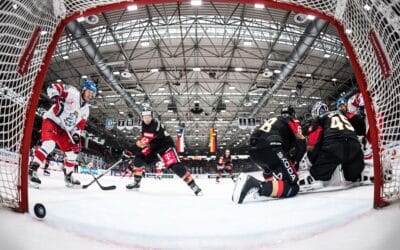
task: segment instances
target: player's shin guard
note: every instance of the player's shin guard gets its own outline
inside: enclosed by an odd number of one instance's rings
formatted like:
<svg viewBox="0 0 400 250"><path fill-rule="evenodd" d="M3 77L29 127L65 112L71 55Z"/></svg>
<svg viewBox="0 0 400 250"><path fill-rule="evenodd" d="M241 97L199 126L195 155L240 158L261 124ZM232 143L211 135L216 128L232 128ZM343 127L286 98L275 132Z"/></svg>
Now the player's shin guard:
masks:
<svg viewBox="0 0 400 250"><path fill-rule="evenodd" d="M279 180L274 180L270 181L262 182L261 188L259 192L261 196L267 196L275 198L282 198L295 196L299 191L299 186L296 184L291 184L285 181Z"/></svg>

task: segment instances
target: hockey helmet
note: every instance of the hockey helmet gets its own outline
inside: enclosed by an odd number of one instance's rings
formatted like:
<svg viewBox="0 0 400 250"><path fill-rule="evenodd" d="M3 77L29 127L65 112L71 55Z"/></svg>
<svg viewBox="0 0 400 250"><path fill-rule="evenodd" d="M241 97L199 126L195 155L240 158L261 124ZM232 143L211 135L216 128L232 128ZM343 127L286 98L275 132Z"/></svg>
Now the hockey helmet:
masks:
<svg viewBox="0 0 400 250"><path fill-rule="evenodd" d="M347 105L347 99L343 97L340 97L336 102L336 109L339 109L340 106L344 104Z"/></svg>
<svg viewBox="0 0 400 250"><path fill-rule="evenodd" d="M97 92L97 88L96 84L92 81L88 80L86 80L82 83L81 87L81 91L83 91L87 89L88 90L94 91L93 92L94 94L93 95L95 96Z"/></svg>
<svg viewBox="0 0 400 250"><path fill-rule="evenodd" d="M225 152L226 155L230 155L230 150L228 149L226 149Z"/></svg>
<svg viewBox="0 0 400 250"><path fill-rule="evenodd" d="M142 108L141 115L144 116L153 116L153 111L151 107L149 106L145 106Z"/></svg>
<svg viewBox="0 0 400 250"><path fill-rule="evenodd" d="M327 112L328 112L328 106L324 103L320 101L318 102L316 102L313 106L311 112L313 118L315 118Z"/></svg>
<svg viewBox="0 0 400 250"><path fill-rule="evenodd" d="M295 115L295 108L294 110L293 106L289 105L290 106L284 107L281 109L281 114L288 114L294 117Z"/></svg>

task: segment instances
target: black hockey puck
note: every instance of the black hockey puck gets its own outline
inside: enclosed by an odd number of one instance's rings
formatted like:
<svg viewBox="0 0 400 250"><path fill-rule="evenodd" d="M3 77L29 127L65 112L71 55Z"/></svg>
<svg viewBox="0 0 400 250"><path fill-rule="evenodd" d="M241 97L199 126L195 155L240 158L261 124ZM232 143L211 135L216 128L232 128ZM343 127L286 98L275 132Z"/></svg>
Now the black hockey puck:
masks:
<svg viewBox="0 0 400 250"><path fill-rule="evenodd" d="M46 216L46 209L44 205L40 203L36 203L34 206L34 213L37 218L42 219Z"/></svg>

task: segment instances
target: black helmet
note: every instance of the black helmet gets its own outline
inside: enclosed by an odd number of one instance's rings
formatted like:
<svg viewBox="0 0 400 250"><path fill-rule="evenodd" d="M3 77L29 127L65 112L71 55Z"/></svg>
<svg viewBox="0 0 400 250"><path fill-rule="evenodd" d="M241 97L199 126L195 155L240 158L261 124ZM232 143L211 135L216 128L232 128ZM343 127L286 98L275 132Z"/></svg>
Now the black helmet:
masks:
<svg viewBox="0 0 400 250"><path fill-rule="evenodd" d="M149 106L145 106L142 108L141 115L144 116L149 115L153 116L153 111L151 107Z"/></svg>
<svg viewBox="0 0 400 250"><path fill-rule="evenodd" d="M289 105L290 106L284 107L281 109L281 114L288 114L292 116L296 115L295 114L295 108L294 110L293 106Z"/></svg>

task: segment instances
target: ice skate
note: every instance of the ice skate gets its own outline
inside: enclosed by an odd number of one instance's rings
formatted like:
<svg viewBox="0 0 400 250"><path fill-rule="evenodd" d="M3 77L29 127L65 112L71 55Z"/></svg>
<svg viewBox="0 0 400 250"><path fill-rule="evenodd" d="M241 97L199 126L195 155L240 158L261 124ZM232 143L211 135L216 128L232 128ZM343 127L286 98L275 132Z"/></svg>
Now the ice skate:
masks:
<svg viewBox="0 0 400 250"><path fill-rule="evenodd" d="M29 167L29 177L30 185L35 188L38 188L41 183L41 181L38 176L37 174L37 170L39 167L40 166L39 163L35 162L31 162L30 166Z"/></svg>
<svg viewBox="0 0 400 250"><path fill-rule="evenodd" d="M251 196L255 200L257 200L260 196L258 191L259 191L261 187L261 183L262 182L250 175L242 174L240 174L237 179L236 183L232 197L232 201L239 204L243 203L244 199Z"/></svg>
<svg viewBox="0 0 400 250"><path fill-rule="evenodd" d="M365 185L368 184L373 184L374 182L374 173L373 166L365 165L365 167L361 174L361 183Z"/></svg>
<svg viewBox="0 0 400 250"><path fill-rule="evenodd" d="M43 174L45 176L50 176L50 172L46 169L44 169Z"/></svg>
<svg viewBox="0 0 400 250"><path fill-rule="evenodd" d="M320 189L324 187L324 185L322 181L316 181L311 175L309 171L301 171L303 172L299 172L299 180L298 182L300 189L299 193L300 192L306 192Z"/></svg>
<svg viewBox="0 0 400 250"><path fill-rule="evenodd" d="M130 190L138 191L140 188L140 181L134 181L133 183L129 184L126 185L126 188Z"/></svg>
<svg viewBox="0 0 400 250"><path fill-rule="evenodd" d="M63 169L64 175L64 179L66 186L67 187L72 188L76 187L80 187L80 181L74 178L73 179L72 172L68 173L70 174L66 174L66 169Z"/></svg>
<svg viewBox="0 0 400 250"><path fill-rule="evenodd" d="M193 191L196 196L200 196L203 195L202 190L196 185L198 184L192 183L193 184L189 185L190 187Z"/></svg>

